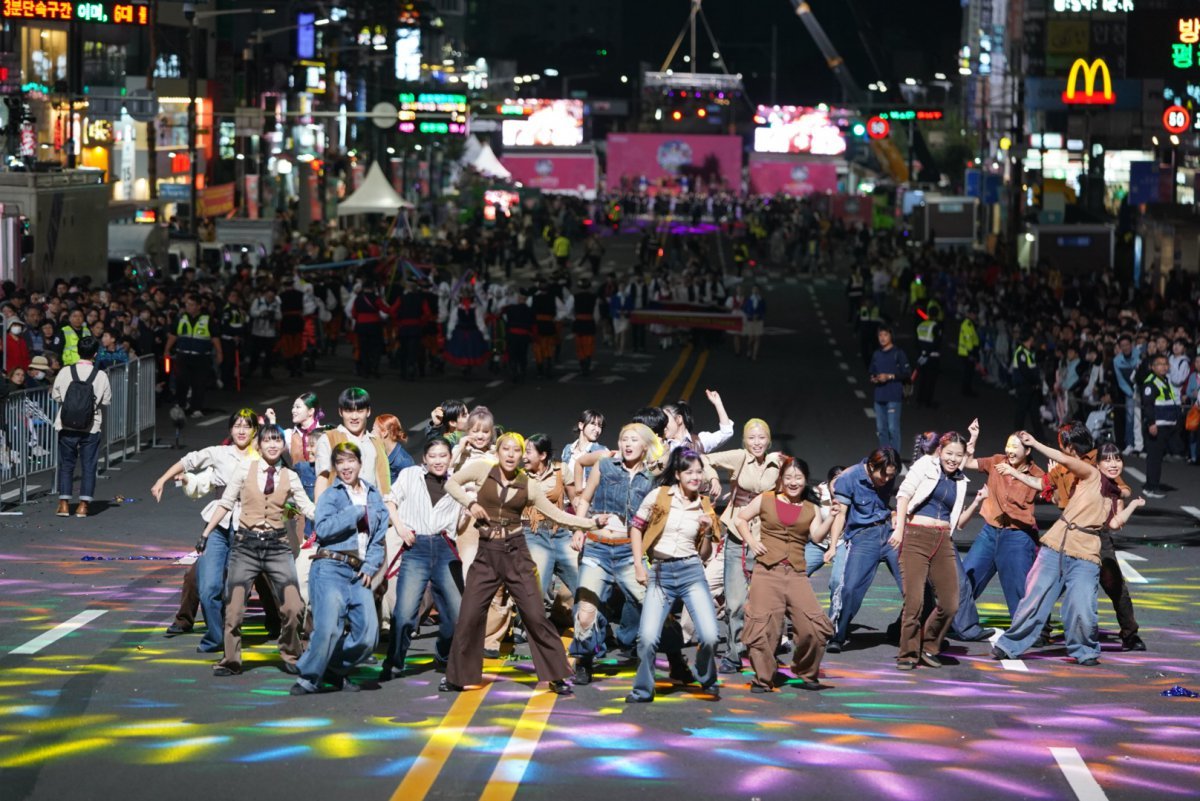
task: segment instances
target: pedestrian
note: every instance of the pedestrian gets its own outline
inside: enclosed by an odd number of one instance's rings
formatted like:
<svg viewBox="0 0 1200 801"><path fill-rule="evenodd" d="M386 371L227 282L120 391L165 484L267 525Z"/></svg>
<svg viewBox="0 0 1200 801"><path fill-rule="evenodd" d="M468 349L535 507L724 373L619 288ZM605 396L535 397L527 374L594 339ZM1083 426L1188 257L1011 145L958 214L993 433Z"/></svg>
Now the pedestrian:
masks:
<svg viewBox="0 0 1200 801"><path fill-rule="evenodd" d="M755 283L751 288L750 294L746 297L741 307L741 312L744 318L743 329L742 333L745 340L746 354L752 362L758 360L765 323L767 303L759 286Z"/></svg>
<svg viewBox="0 0 1200 801"><path fill-rule="evenodd" d="M252 364L250 372L260 371L263 378L271 379L273 364L278 343L279 327L282 316L281 304L273 286L269 286L252 302L250 310L252 350Z"/></svg>
<svg viewBox="0 0 1200 801"><path fill-rule="evenodd" d="M567 514L551 504L542 493L540 483L531 481L521 467L525 439L515 432L507 432L498 439L495 465L480 459L452 475L445 490L475 519L480 538L477 557L466 579L459 619L447 669L438 691L455 692L482 682L482 650L487 611L498 589L505 587L522 615L539 680L547 680L551 691L562 696L573 693L566 679L571 672L560 638L544 613L542 596L520 521L531 507L559 525L582 531L592 530L608 521L603 515L594 520ZM465 488L474 482L479 488L473 498Z"/></svg>
<svg viewBox="0 0 1200 801"><path fill-rule="evenodd" d="M229 292L219 315L219 326L223 359L221 365L221 386L227 389L240 392L242 376L242 356L246 330L246 312L242 305L240 293L235 290Z"/></svg>
<svg viewBox="0 0 1200 801"><path fill-rule="evenodd" d="M961 392L964 397L975 397L974 380L978 367L981 342L976 328L975 321L977 313L973 307L968 307L960 324L958 338L957 353L962 361Z"/></svg>
<svg viewBox="0 0 1200 801"><path fill-rule="evenodd" d="M941 367L940 349L942 345L942 322L925 312L926 316L917 326L916 332L919 345L919 354L917 364L917 374L916 395L917 405L928 408L937 408L937 403L934 398Z"/></svg>
<svg viewBox="0 0 1200 801"><path fill-rule="evenodd" d="M1150 373L1141 384L1140 397L1146 456L1146 481L1142 492L1147 498L1162 499L1167 491L1161 480L1163 461L1168 452L1175 448L1182 418L1182 409L1180 395L1167 377L1169 366L1168 357L1161 352L1150 358Z"/></svg>
<svg viewBox="0 0 1200 801"><path fill-rule="evenodd" d="M642 606L637 645L639 663L632 690L625 703L646 703L655 700L655 659L664 626L673 605L682 601L693 622L698 645L694 672L702 691L719 700L719 694L715 650L718 638L716 611L702 564L711 554L721 524L707 496L701 493L704 469L700 454L686 448L679 448L672 453L659 480L657 492L645 496L629 525L635 580L646 589ZM649 573L643 559L650 563Z"/></svg>
<svg viewBox="0 0 1200 801"><path fill-rule="evenodd" d="M819 670L827 642L835 630L816 597L804 567L808 545L824 540L840 512L840 506L833 506L830 516L819 515L817 495L808 488L808 467L805 461L784 456L775 487L759 494L738 512L734 522L744 541L749 543L756 557L746 614L746 624L741 634L755 674L750 686L752 693L773 692L778 664L776 653L785 625L785 616L791 623L794 634L792 670L805 690L821 689ZM757 522L757 533L750 524Z"/></svg>
<svg viewBox="0 0 1200 801"><path fill-rule="evenodd" d="M193 294L185 296L183 312L176 317L168 335L165 352L172 365L174 375L176 403L195 419L204 416L204 397L212 378L214 358L218 367L224 362L219 327L207 313L202 312L198 298Z"/></svg>
<svg viewBox="0 0 1200 801"><path fill-rule="evenodd" d="M590 279L584 278L579 281L578 289L574 297L574 320L572 328L575 339L576 357L579 363L582 375L590 375L595 351L595 338L600 309L600 300L592 289Z"/></svg>
<svg viewBox="0 0 1200 801"><path fill-rule="evenodd" d="M95 365L94 360L99 349L99 341L88 334L78 341L78 359L69 367L62 369L55 378L50 398L59 404L54 425L58 435L58 456L57 485L59 501L56 513L60 518L70 516L69 506L73 493L74 472L77 461L80 468L80 495L74 514L76 518L87 518L94 495L99 454L103 409L111 404L111 388L107 375Z"/></svg>
<svg viewBox="0 0 1200 801"><path fill-rule="evenodd" d="M243 461L217 503L219 511L211 516L198 544L198 550L205 551L208 538L221 523L222 517L237 510L237 527L233 533L226 568L224 595L224 656L213 666L213 676L221 677L242 673L241 628L251 585L260 577L266 577L278 602L280 618L279 650L287 673L296 673L295 665L303 650L300 631L304 604L299 594L295 563L287 536L286 519L292 512L310 520L314 517L315 509L298 475L282 461L286 448L286 433L277 425L269 424L259 429L257 439L259 458Z"/></svg>
<svg viewBox="0 0 1200 801"><path fill-rule="evenodd" d="M1033 331L1030 329L1025 331L1014 350L1011 366L1011 375L1016 395L1013 429L1018 430L1028 430L1038 439L1044 438L1040 411L1043 397L1042 390L1042 377L1034 347L1035 337ZM1079 380L1075 370L1070 370L1072 382ZM1068 353L1074 348L1069 346Z"/></svg>
<svg viewBox="0 0 1200 801"><path fill-rule="evenodd" d="M462 507L446 491L451 455L450 444L439 436L425 441L421 465L403 469L385 499L393 526L403 545L398 568L394 567L395 557L388 562L389 584L395 572L394 604L389 605L385 596L384 607L392 612L392 625L388 653L381 669L381 680L399 677L405 669L407 652L418 629L421 609L427 586L431 586L438 613L438 633L434 649L434 664L444 668L449 659L450 649L461 607L463 583L462 564L455 545L456 530Z"/></svg>
<svg viewBox="0 0 1200 801"><path fill-rule="evenodd" d="M898 551L904 602L901 618L900 647L896 665L899 670L914 670L918 663L935 668L943 666L938 654L958 608L959 581L953 536L966 501L967 480L961 469L966 456L967 439L957 432L942 434L937 451L914 462L897 494L894 530L887 544ZM927 580L932 587L937 605L929 619L921 625Z"/></svg>
<svg viewBox="0 0 1200 801"><path fill-rule="evenodd" d="M1124 408L1124 428L1123 455L1129 455L1142 452L1144 447L1141 421L1140 391L1134 379L1142 360L1143 352L1141 348L1135 348L1132 337L1127 333L1122 333L1118 339L1118 351L1113 358L1113 370L1118 388L1123 396Z"/></svg>
<svg viewBox="0 0 1200 801"><path fill-rule="evenodd" d="M489 337L484 306L478 302L469 289L464 288L458 303L450 310L447 325L448 338L443 356L446 362L464 370L464 377L469 378L474 368L482 366L488 362L490 354L488 342Z"/></svg>
<svg viewBox="0 0 1200 801"><path fill-rule="evenodd" d="M551 377L554 358L558 343L558 331L555 321L557 314L556 298L552 291L552 287L543 278L539 278L536 290L530 302L534 317L534 359L539 377Z"/></svg>
<svg viewBox="0 0 1200 801"><path fill-rule="evenodd" d="M912 370L907 356L903 350L893 343L894 332L890 325L883 323L878 326L877 338L880 348L872 355L868 369L869 379L874 386L874 410L879 447L897 450L901 447L901 413L905 386L910 383Z"/></svg>
<svg viewBox="0 0 1200 801"><path fill-rule="evenodd" d="M501 314L505 325L506 360L510 372L516 382L523 382L527 374L530 345L534 329L534 316L528 302L528 289L518 288L512 301L502 308Z"/></svg>
<svg viewBox="0 0 1200 801"><path fill-rule="evenodd" d="M995 659L1018 659L1039 637L1059 597L1063 597L1062 616L1068 654L1083 666L1098 666L1100 653L1096 604L1100 569L1101 529L1119 530L1146 500L1138 498L1125 505L1115 480L1122 472L1124 465L1120 450L1110 442L1100 448L1097 466L1038 442L1026 432L1020 433L1022 443L1070 470L1078 482L1061 516L1040 539L1042 546L1027 579L1025 594L1010 627L995 643L991 652Z"/></svg>
<svg viewBox="0 0 1200 801"><path fill-rule="evenodd" d="M335 690L357 692L360 688L349 679L348 673L374 650L379 635L374 596L369 586L384 561L384 539L389 517L379 489L361 478L363 463L361 450L353 441L341 441L331 447L330 459L335 475L330 485L317 501L315 522L317 547L309 577L309 592L313 623L308 647L297 664L298 679L289 691L293 696L318 692L323 681L332 684Z"/></svg>
<svg viewBox="0 0 1200 801"><path fill-rule="evenodd" d="M32 358L28 341L25 335L26 324L19 318L13 318L8 321L3 353L4 363L4 370L22 369L23 370L29 366Z"/></svg>
<svg viewBox="0 0 1200 801"><path fill-rule="evenodd" d="M62 343L61 350L57 351L60 355L63 367L68 367L75 363L81 358L78 351L78 346L83 337L87 335L85 327L85 316L82 308L76 307L67 314L67 324L61 328L60 334Z"/></svg>

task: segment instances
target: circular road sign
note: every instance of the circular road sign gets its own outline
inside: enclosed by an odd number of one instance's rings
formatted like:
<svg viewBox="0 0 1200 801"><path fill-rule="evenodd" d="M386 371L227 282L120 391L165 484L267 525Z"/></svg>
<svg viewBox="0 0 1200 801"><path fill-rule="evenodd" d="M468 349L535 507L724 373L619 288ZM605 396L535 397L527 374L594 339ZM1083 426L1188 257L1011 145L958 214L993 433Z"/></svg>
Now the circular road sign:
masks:
<svg viewBox="0 0 1200 801"><path fill-rule="evenodd" d="M868 136L872 139L879 140L887 138L890 132L890 123L885 119L878 116L874 116L869 119L866 124Z"/></svg>
<svg viewBox="0 0 1200 801"><path fill-rule="evenodd" d="M1188 130L1191 125L1191 113L1185 108L1179 105L1173 105L1166 109L1163 115L1163 124L1166 130L1172 134L1179 134Z"/></svg>

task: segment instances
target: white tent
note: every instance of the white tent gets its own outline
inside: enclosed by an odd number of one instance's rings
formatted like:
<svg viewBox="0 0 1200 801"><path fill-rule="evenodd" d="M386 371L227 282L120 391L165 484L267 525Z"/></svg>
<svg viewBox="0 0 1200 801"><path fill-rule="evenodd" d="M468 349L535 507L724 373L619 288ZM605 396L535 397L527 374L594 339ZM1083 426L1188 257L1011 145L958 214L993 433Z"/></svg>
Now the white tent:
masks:
<svg viewBox="0 0 1200 801"><path fill-rule="evenodd" d="M501 163L488 143L484 143L479 154L471 165L475 169L485 176L494 178L507 179L511 178L511 172Z"/></svg>
<svg viewBox="0 0 1200 801"><path fill-rule="evenodd" d="M341 216L360 214L378 214L393 215L403 208L414 208L414 204L405 200L393 189L377 161L376 162L371 165L363 182L358 189L338 205L337 214Z"/></svg>

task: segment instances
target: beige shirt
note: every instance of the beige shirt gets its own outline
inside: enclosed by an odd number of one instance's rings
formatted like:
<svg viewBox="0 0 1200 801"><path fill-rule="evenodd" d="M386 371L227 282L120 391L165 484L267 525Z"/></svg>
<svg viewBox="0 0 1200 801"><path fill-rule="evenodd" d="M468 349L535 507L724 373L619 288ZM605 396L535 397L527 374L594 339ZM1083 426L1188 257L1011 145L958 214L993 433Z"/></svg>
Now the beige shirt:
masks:
<svg viewBox="0 0 1200 801"><path fill-rule="evenodd" d="M690 501L675 487L670 487L671 502L666 523L661 536L653 543L653 552L647 556L662 558L677 558L698 555L696 544L701 520L704 516L703 506L699 495ZM640 520L649 521L652 515L658 492L649 492L636 513Z"/></svg>
<svg viewBox="0 0 1200 801"><path fill-rule="evenodd" d="M92 383L92 387L96 404L90 433L97 433L101 430L102 418L101 407L108 407L111 402L111 385L105 372L96 368L91 361L78 361L76 365L80 381L86 381L92 371L97 371L96 376ZM66 392L73 380L70 367L63 367L56 376L51 391L51 398L61 404L65 398ZM56 431L62 431L61 408L55 415L54 427Z"/></svg>
<svg viewBox="0 0 1200 801"><path fill-rule="evenodd" d="M226 485L222 496L215 504L228 512L232 512L238 502L251 469L257 468L257 482L260 491L265 491L268 465L260 459L242 460L236 469L232 480ZM311 520L315 518L315 507L304 490L298 475L280 461L276 465L276 473L275 482L277 487L283 476L287 474L289 481L289 499L306 519Z"/></svg>
<svg viewBox="0 0 1200 801"><path fill-rule="evenodd" d="M214 489L219 488L223 489L233 482L239 470L244 469L244 464L258 459L257 452L252 449L245 452L239 451L234 445L219 445L187 453L180 461L186 472L198 472L208 468L212 468ZM203 520L210 521L213 514L222 514L221 527L227 529L233 524L236 501L235 496L235 505L227 508L222 506L219 499L210 502L201 512Z"/></svg>
<svg viewBox="0 0 1200 801"><path fill-rule="evenodd" d="M377 455L383 451L377 448L377 440L366 430L360 438L353 435L342 424L335 429L345 435L347 441L355 444L360 450L362 458L360 476L365 480L374 485L377 473L375 466ZM331 482L334 474L331 461L332 447L328 437L322 436L317 441L314 457L314 467L317 474L328 474ZM382 456L386 462L386 453Z"/></svg>
<svg viewBox="0 0 1200 801"><path fill-rule="evenodd" d="M746 449L735 449L711 454L707 457L714 468L728 470L731 475L731 481L752 497L766 491L775 489L779 477L782 454L775 452L767 453L760 464ZM720 518L722 523L732 536L740 541L734 523L734 516L738 510L731 500ZM751 531L757 535L758 517L750 522Z"/></svg>

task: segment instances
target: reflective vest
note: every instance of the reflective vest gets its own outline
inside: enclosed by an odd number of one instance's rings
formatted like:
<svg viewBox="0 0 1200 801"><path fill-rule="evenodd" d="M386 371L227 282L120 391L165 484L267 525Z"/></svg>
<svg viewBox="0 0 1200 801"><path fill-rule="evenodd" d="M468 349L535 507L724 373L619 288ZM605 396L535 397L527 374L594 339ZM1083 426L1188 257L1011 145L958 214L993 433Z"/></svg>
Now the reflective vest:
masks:
<svg viewBox="0 0 1200 801"><path fill-rule="evenodd" d="M934 320L930 319L921 322L917 327L917 338L922 344L932 346L936 345L936 331L938 323Z"/></svg>
<svg viewBox="0 0 1200 801"><path fill-rule="evenodd" d="M1179 396L1173 385L1166 379L1151 373L1144 381L1144 393L1146 397L1154 396L1154 425L1176 425L1181 415L1181 404ZM1146 420L1147 426L1151 422Z"/></svg>
<svg viewBox="0 0 1200 801"><path fill-rule="evenodd" d="M194 322L184 313L179 320L175 334L179 341L176 346L176 350L181 354L204 355L211 352L212 346L210 328L210 319L208 315L199 315Z"/></svg>
<svg viewBox="0 0 1200 801"><path fill-rule="evenodd" d="M81 338L81 334L68 325L63 327L62 331L64 343L61 361L64 367L68 367L77 363L80 359L78 351L78 345Z"/></svg>
<svg viewBox="0 0 1200 801"><path fill-rule="evenodd" d="M957 352L960 357L966 357L979 347L980 341L974 324L969 318L963 320L959 331L958 346Z"/></svg>
<svg viewBox="0 0 1200 801"><path fill-rule="evenodd" d="M929 301L926 307L926 311L931 320L942 321L944 318L944 314L939 302L934 298Z"/></svg>
<svg viewBox="0 0 1200 801"><path fill-rule="evenodd" d="M1012 361L1010 365L1013 370L1024 368L1036 368L1037 362L1035 353L1022 344L1018 344L1014 350ZM1021 360L1022 354L1024 357L1024 363L1022 364Z"/></svg>

